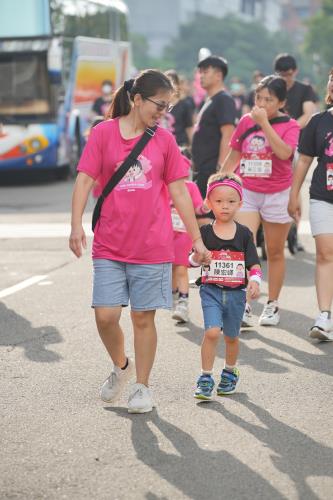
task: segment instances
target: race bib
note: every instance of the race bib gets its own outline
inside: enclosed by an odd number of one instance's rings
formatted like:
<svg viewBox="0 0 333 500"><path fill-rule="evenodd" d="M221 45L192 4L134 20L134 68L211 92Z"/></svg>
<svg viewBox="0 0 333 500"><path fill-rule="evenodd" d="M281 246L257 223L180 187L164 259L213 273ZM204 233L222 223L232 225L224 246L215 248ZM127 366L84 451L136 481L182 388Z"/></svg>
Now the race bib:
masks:
<svg viewBox="0 0 333 500"><path fill-rule="evenodd" d="M245 177L270 177L272 173L272 161L270 153L242 153L240 164L240 173Z"/></svg>
<svg viewBox="0 0 333 500"><path fill-rule="evenodd" d="M173 206L171 209L171 215L173 230L177 232L186 232L186 229L184 224L177 211Z"/></svg>
<svg viewBox="0 0 333 500"><path fill-rule="evenodd" d="M326 184L327 190L332 191L333 189L333 163L328 163L326 166Z"/></svg>
<svg viewBox="0 0 333 500"><path fill-rule="evenodd" d="M201 279L203 284L213 284L231 287L237 287L241 285L245 285L245 269L244 252L239 252L225 251L212 251L212 259L210 265L202 265L202 275Z"/></svg>

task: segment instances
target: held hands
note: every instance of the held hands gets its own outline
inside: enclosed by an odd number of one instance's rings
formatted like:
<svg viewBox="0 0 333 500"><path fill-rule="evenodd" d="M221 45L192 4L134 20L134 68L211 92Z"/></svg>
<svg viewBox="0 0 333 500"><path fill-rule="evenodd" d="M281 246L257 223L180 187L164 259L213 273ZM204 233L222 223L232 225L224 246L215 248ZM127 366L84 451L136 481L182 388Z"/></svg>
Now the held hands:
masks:
<svg viewBox="0 0 333 500"><path fill-rule="evenodd" d="M268 119L266 110L257 106L254 106L251 111L250 114L251 118L261 127L268 122Z"/></svg>
<svg viewBox="0 0 333 500"><path fill-rule="evenodd" d="M248 282L247 291L250 295L251 299L256 299L259 297L260 293L260 287L258 283L258 282L251 280Z"/></svg>
<svg viewBox="0 0 333 500"><path fill-rule="evenodd" d="M209 264L211 260L211 253L205 246L201 238L198 239L197 239L193 242L194 256L194 261L198 263L199 264Z"/></svg>
<svg viewBox="0 0 333 500"><path fill-rule="evenodd" d="M82 225L75 227L72 226L72 228L69 240L69 247L71 250L78 258L82 256L82 248L86 249L87 247L86 236L84 231Z"/></svg>

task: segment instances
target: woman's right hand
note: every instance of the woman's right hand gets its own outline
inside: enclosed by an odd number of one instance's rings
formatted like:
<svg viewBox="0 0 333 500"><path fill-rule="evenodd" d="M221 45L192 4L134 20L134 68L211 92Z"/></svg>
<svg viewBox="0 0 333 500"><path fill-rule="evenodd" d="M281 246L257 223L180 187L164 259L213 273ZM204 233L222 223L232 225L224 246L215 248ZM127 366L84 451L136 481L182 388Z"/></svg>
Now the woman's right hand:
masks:
<svg viewBox="0 0 333 500"><path fill-rule="evenodd" d="M69 239L69 247L71 250L78 258L82 256L82 248L86 249L87 247L86 236L83 228L81 224L80 226L72 226L71 233Z"/></svg>
<svg viewBox="0 0 333 500"><path fill-rule="evenodd" d="M300 207L299 198L297 194L291 193L290 194L288 206L288 212L290 216L291 217L296 221L299 219L300 215Z"/></svg>

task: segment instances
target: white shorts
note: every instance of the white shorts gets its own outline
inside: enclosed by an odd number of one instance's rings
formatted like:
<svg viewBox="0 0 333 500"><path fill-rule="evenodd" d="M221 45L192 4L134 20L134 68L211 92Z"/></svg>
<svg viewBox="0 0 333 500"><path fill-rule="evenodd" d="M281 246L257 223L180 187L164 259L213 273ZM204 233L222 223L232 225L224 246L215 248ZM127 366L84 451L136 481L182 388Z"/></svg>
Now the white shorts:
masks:
<svg viewBox="0 0 333 500"><path fill-rule="evenodd" d="M244 212L258 212L263 220L267 222L284 224L292 222L293 219L289 216L287 209L289 199L290 187L280 192L269 194L261 193L249 190L243 188L243 204L239 211Z"/></svg>
<svg viewBox="0 0 333 500"><path fill-rule="evenodd" d="M325 201L310 199L310 206L309 215L311 231L313 236L321 234L333 234L333 204Z"/></svg>

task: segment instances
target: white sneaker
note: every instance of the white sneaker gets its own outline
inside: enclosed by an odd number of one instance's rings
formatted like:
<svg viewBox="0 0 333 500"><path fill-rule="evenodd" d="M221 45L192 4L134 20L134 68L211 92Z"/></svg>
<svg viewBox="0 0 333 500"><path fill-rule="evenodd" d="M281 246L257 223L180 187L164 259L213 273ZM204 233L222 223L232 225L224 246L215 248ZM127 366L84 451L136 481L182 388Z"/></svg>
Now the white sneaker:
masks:
<svg viewBox="0 0 333 500"><path fill-rule="evenodd" d="M178 301L172 316L172 318L178 321L183 323L187 322L189 318L188 303L188 299L184 298L180 298Z"/></svg>
<svg viewBox="0 0 333 500"><path fill-rule="evenodd" d="M139 383L135 383L131 388L128 400L128 413L144 413L152 411L154 405L153 405L151 392L149 388L143 384Z"/></svg>
<svg viewBox="0 0 333 500"><path fill-rule="evenodd" d="M277 301L270 301L265 305L262 313L259 319L259 325L264 326L275 326L279 324L280 318L279 310Z"/></svg>
<svg viewBox="0 0 333 500"><path fill-rule="evenodd" d="M121 395L126 384L129 380L135 373L135 366L133 361L128 357L128 364L127 369L123 370L115 365L109 377L106 379L101 388L100 395L101 398L104 402L111 403L117 400Z"/></svg>
<svg viewBox="0 0 333 500"><path fill-rule="evenodd" d="M314 326L310 329L309 334L310 337L316 339L327 341L333 341L333 325L332 321L328 316L328 312L321 312L315 321Z"/></svg>
<svg viewBox="0 0 333 500"><path fill-rule="evenodd" d="M242 320L241 327L242 328L253 327L252 309L251 308L250 304L246 303L246 305Z"/></svg>

